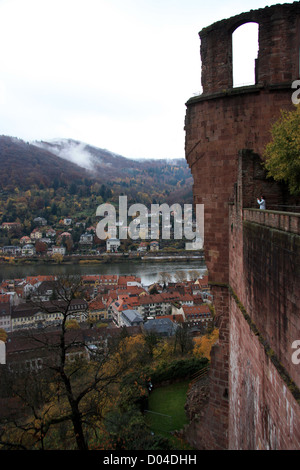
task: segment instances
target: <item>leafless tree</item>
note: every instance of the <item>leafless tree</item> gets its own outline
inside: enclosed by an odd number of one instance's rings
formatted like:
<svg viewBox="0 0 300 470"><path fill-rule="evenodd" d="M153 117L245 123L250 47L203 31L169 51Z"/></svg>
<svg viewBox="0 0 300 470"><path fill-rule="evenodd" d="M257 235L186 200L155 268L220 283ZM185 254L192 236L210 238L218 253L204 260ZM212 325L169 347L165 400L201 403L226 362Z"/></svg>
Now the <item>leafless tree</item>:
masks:
<svg viewBox="0 0 300 470"><path fill-rule="evenodd" d="M97 432L97 423L101 417L102 408L109 395L111 387L118 382L125 368L129 367L128 360L124 361L120 354L116 354L117 341L110 341L106 336L89 329L68 327L68 320L73 317L72 302L82 294L80 278L76 276L58 278L55 284L55 294L52 300L46 303L37 300L31 303L50 315L54 309L59 311L59 320L55 328L47 325L39 330L33 329L24 333L24 340L31 343L31 350L36 359L35 363L38 367L31 368L23 373L17 372L13 369L6 371L6 379L12 395L22 404L22 413L17 413L10 422L11 430L14 429L14 437L18 436L20 449L31 445L40 448L44 448L47 434L53 428L64 423L69 428L69 422L75 437L76 447L80 450L88 450L87 430ZM12 448L18 444L9 439L10 432L0 434L0 443L5 448Z"/></svg>
<svg viewBox="0 0 300 470"><path fill-rule="evenodd" d="M187 277L186 272L182 270L177 270L174 274L176 281L181 282L186 281Z"/></svg>
<svg viewBox="0 0 300 470"><path fill-rule="evenodd" d="M171 282L172 278L172 275L169 273L164 271L159 273L159 281L165 283Z"/></svg>
<svg viewBox="0 0 300 470"><path fill-rule="evenodd" d="M200 275L200 271L199 271L195 269L194 269L189 272L189 276L190 280L194 281L198 279Z"/></svg>

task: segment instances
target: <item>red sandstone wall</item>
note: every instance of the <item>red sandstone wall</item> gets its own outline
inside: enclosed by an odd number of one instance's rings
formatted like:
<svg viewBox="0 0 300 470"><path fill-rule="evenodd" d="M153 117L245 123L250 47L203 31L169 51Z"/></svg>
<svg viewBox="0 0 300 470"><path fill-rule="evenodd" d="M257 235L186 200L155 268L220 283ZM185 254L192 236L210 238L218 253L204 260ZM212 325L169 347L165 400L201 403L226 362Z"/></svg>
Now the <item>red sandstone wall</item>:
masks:
<svg viewBox="0 0 300 470"><path fill-rule="evenodd" d="M300 246L299 225L300 216L253 210L242 210L243 185L238 181L241 191L240 205L237 200L230 208L230 293L230 339L229 388L230 392L229 415L229 449L300 449L300 395L299 391L300 377L300 365L292 364L292 342L300 337L299 294L299 269L294 269L299 263L299 250Z"/></svg>
<svg viewBox="0 0 300 470"><path fill-rule="evenodd" d="M300 389L300 366L292 363L291 358L293 341L300 339L300 317L299 313L300 299L299 287L300 283L300 236L292 233L245 221L243 229L243 252L244 292L245 302L244 306L262 335L275 352L280 362L286 369Z"/></svg>
<svg viewBox="0 0 300 470"><path fill-rule="evenodd" d="M300 5L298 1L293 4L276 5L262 9L250 11L216 23L204 29L199 33L201 40L202 78L203 92L208 95L232 87L232 32L241 25L248 22L256 22L259 26L259 49L256 74L258 84L270 84L291 82L299 76L299 61L298 57L299 45L299 23Z"/></svg>
<svg viewBox="0 0 300 470"><path fill-rule="evenodd" d="M238 177L238 149L250 149L261 155L265 145L270 139L270 125L280 116L280 109L292 108L291 95L291 89L284 88L276 92L269 90L260 90L253 87L251 92L239 94L225 94L213 99L192 98L187 104L186 125L186 158L191 168L194 180L194 203L204 204L205 218L205 255L211 281L228 282L228 268L229 264L228 251L228 203L234 199L234 186Z"/></svg>
<svg viewBox="0 0 300 470"><path fill-rule="evenodd" d="M278 371L266 353L257 336L253 333L233 298L231 298L230 307L230 401L229 449L245 450L260 449L277 449L300 450L300 407L288 387L283 381Z"/></svg>
<svg viewBox="0 0 300 470"><path fill-rule="evenodd" d="M255 204L256 190L268 188L268 199L274 204L283 202L283 196L277 186L266 185L251 166L253 159L247 160L246 149L261 157L266 143L270 140L270 127L280 114L280 109L292 108L291 95L291 83L299 77L299 43L300 5L298 1L292 5L279 5L261 10L248 12L217 23L200 32L201 43L203 95L188 100L185 126L186 134L186 156L194 178L194 202L204 204L205 216L205 254L210 281L214 287L215 303L220 329L220 341L212 356L210 375L212 394L206 411L194 428L195 439L201 448L215 449L227 447L236 449L273 448L299 448L299 405L294 395L288 387L280 365L269 356L270 350L262 341L265 335L276 346L275 354L283 358L285 349L279 345L289 343L290 336L278 339L277 331L283 331L284 311L279 312L273 319L269 295L268 312L258 307L257 299L262 293L249 289L249 280L256 286L255 262L250 262L249 258L253 252L263 267L266 251L259 251L258 242L246 234L244 248L243 207ZM257 86L232 89L231 35L235 28L248 21L259 22L259 54L256 73ZM284 267L281 263L277 287L285 289ZM253 327L247 309L258 322L261 332ZM226 408L224 391L228 386L230 407ZM298 328L294 314L289 310L289 322ZM225 286L228 285L231 296L226 305ZM239 157L240 150L244 152L244 163ZM294 282L289 270L288 281ZM229 368L223 364L229 359Z"/></svg>
<svg viewBox="0 0 300 470"><path fill-rule="evenodd" d="M300 367L292 363L291 356L293 351L291 347L293 341L300 339L300 317L299 313L300 299L299 289L300 283L300 215L296 214L262 211L255 209L243 209L244 200L249 201L249 163L251 156L248 151L248 161L245 162L245 155L241 154L239 158L237 186L238 190L235 196L234 204L230 206L229 233L230 238L229 245L229 284L265 341L274 352L278 360L283 366L296 384L300 389ZM271 189L278 196L278 187L270 183L269 195L271 199Z"/></svg>

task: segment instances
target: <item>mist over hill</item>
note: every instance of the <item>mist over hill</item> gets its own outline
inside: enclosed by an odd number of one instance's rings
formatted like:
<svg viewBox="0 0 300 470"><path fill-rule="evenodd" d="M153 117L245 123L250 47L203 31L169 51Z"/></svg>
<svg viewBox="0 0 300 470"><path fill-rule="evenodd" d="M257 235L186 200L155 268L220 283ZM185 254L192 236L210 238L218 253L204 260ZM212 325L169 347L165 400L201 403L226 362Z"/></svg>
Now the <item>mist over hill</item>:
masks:
<svg viewBox="0 0 300 470"><path fill-rule="evenodd" d="M192 203L192 189L193 181L189 167L184 159L165 160L149 159L130 159L107 150L98 148L72 139L61 139L48 142L44 141L29 143L17 138L8 136L0 136L0 222L26 218L30 219L35 216L44 216L47 220L51 216L65 216L72 214L81 214L82 218L94 213L97 205L103 202L118 203L118 195L127 195L129 204L140 203L148 205L154 203L183 204Z"/></svg>
<svg viewBox="0 0 300 470"><path fill-rule="evenodd" d="M133 167L138 163L134 161L104 149L97 148L82 142L71 139L56 139L48 142L42 141L36 141L32 144L48 151L61 158L76 164L90 171L98 171L103 168L109 170L113 167L117 170L130 167Z"/></svg>
<svg viewBox="0 0 300 470"><path fill-rule="evenodd" d="M103 170L108 171L114 169L113 173L127 169L137 169L141 170L146 168L159 167L167 165L175 165L187 169L189 172L187 163L185 159L146 159L142 158L136 159L130 159L106 149L99 148L73 139L56 139L48 142L42 141L35 141L33 144L54 154L55 155L74 163L88 170L98 172L102 174Z"/></svg>
<svg viewBox="0 0 300 470"><path fill-rule="evenodd" d="M32 184L42 183L46 185L50 184L58 176L66 181L69 178L81 178L89 174L81 167L69 161L63 160L52 153L46 150L25 142L23 140L6 136L0 136L0 162L1 166L0 179L0 183L3 189L9 189L16 186L20 188L29 188Z"/></svg>

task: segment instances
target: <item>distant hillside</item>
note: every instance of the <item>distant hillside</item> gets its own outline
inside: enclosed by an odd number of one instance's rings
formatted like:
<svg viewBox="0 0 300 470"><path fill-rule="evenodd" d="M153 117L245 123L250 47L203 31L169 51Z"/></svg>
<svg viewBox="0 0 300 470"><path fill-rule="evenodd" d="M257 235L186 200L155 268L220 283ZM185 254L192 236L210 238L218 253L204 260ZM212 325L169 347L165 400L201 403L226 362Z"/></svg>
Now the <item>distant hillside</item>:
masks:
<svg viewBox="0 0 300 470"><path fill-rule="evenodd" d="M34 145L48 151L61 158L78 165L102 177L111 177L120 176L123 170L136 167L140 168L141 165L137 161L126 158L104 149L97 148L73 139L61 139L59 140L53 140L49 142L42 141L38 142L38 141L33 142Z"/></svg>
<svg viewBox="0 0 300 470"><path fill-rule="evenodd" d="M9 190L13 190L16 186L21 189L29 189L33 185L42 183L46 186L50 185L56 177L66 182L72 179L82 179L83 176L91 176L85 170L77 165L60 158L46 150L27 143L20 139L4 136L0 136L0 162L1 166L0 179L0 185L2 189Z"/></svg>
<svg viewBox="0 0 300 470"><path fill-rule="evenodd" d="M91 217L93 221L97 206L103 202L118 203L119 194L127 195L129 204L137 202L145 204L149 207L153 203L192 203L192 186L193 182L190 170L184 159L166 160L135 160L126 158L109 151L97 148L77 141L65 139L59 141L27 143L19 139L0 135L0 223L14 221L17 217L22 223L25 218L28 222L33 217L42 216L54 224L59 217L71 216L81 220Z"/></svg>
<svg viewBox="0 0 300 470"><path fill-rule="evenodd" d="M106 180L117 181L134 176L145 174L149 179L150 187L159 187L162 182L167 186L174 186L175 181L183 180L191 183L192 179L190 170L185 159L161 160L163 159L129 159L105 149L101 149L81 142L70 139L61 139L48 142L34 142L35 145L47 150L60 157L81 166L92 173L93 177L100 178L102 183L105 178ZM168 180L170 176L172 180Z"/></svg>

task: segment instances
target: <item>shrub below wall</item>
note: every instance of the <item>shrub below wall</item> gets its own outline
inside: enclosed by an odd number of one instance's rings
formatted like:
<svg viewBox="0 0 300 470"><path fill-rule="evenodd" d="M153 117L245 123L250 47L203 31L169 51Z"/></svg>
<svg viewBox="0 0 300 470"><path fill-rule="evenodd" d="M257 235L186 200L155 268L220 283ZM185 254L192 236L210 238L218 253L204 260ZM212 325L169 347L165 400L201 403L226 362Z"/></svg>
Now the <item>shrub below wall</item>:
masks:
<svg viewBox="0 0 300 470"><path fill-rule="evenodd" d="M159 386L165 384L165 382L172 382L185 379L189 377L200 370L206 366L209 362L207 358L193 358L189 359L176 360L170 363L164 363L154 370L150 372L152 382L153 386Z"/></svg>

